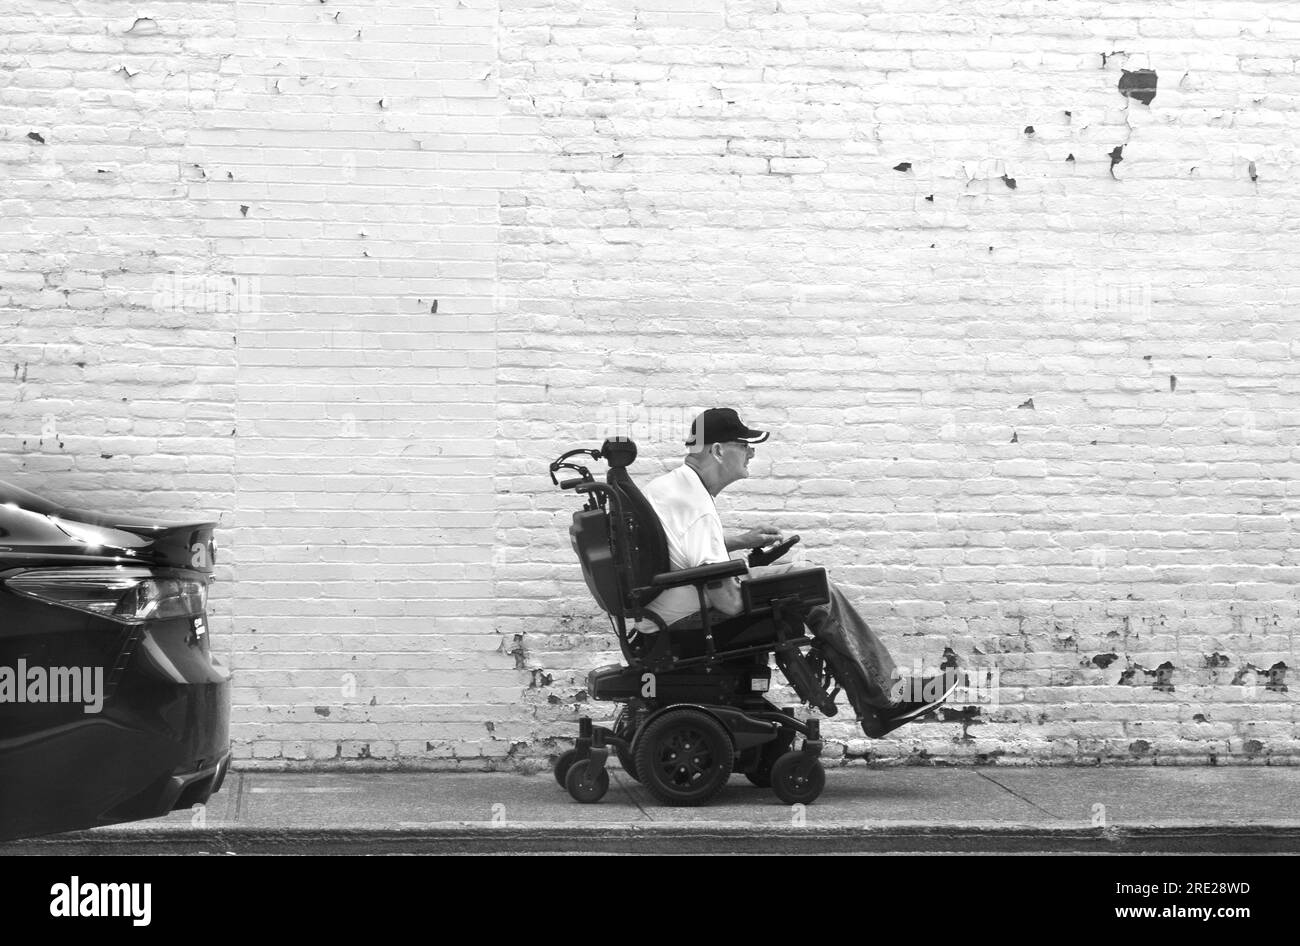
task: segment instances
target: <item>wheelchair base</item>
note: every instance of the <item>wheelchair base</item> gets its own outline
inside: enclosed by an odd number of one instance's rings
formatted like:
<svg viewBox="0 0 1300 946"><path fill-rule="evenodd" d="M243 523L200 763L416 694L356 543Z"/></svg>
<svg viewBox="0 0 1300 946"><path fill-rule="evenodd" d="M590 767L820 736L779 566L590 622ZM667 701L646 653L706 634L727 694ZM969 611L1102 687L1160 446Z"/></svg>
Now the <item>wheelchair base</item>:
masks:
<svg viewBox="0 0 1300 946"><path fill-rule="evenodd" d="M754 786L769 787L786 803L812 803L824 788L825 776L819 758L822 748L819 719L800 721L789 711L782 711L763 699L745 708L687 703L653 707L643 702L623 709L613 727L596 726L590 718L582 718L575 747L561 755L554 768L555 779L580 803L599 802L610 786L607 763L612 747L628 775L645 785L662 803L689 807L703 804L719 791L733 772L743 773ZM799 749L792 748L797 735L804 737Z"/></svg>
<svg viewBox="0 0 1300 946"><path fill-rule="evenodd" d="M597 668L588 675L588 693L593 700L624 703L612 727L595 726L589 718L582 719L575 747L562 755L555 765L555 778L578 802L598 802L608 788L607 761L612 748L626 773L640 782L665 805L702 805L719 791L733 772L743 774L754 785L771 788L785 803L812 803L823 789L826 776L819 760L822 748L819 720L798 721L791 710L779 709L763 696L771 688L770 654L800 698L830 716L836 713L834 679L813 638L781 635L777 642L685 659L655 657Z"/></svg>

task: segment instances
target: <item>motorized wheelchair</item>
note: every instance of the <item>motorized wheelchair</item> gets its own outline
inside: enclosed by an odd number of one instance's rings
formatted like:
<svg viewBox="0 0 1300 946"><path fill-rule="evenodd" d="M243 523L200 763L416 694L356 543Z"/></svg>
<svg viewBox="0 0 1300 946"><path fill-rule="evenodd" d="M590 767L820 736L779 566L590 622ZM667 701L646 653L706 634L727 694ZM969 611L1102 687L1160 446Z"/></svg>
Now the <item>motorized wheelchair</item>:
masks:
<svg viewBox="0 0 1300 946"><path fill-rule="evenodd" d="M586 681L590 699L622 703L612 727L596 726L589 717L581 719L575 748L562 753L554 767L555 778L579 803L599 802L610 786L606 764L611 746L625 771L666 805L703 805L738 771L759 787L770 787L785 804L813 802L825 786L818 719L798 720L791 709L779 709L765 698L771 684L770 656L801 700L828 716L836 715L835 673L819 642L805 633L804 617L810 608L830 601L825 569L799 569L742 583L743 613L727 622L748 632L737 636L761 642L739 647L715 645L705 588L746 572L746 562L736 560L671 572L667 540L658 516L627 473L638 451L630 439L609 439L597 450L571 449L549 465L553 484L585 496L585 506L574 514L569 533L589 590L610 619L626 662L593 669ZM687 655L661 618L646 607L667 588L692 585L699 596L704 652ZM750 564L766 564L785 553L798 536L750 555ZM604 484L572 458L581 456L609 464ZM648 621L658 633L637 631ZM561 470L578 474L561 480Z"/></svg>

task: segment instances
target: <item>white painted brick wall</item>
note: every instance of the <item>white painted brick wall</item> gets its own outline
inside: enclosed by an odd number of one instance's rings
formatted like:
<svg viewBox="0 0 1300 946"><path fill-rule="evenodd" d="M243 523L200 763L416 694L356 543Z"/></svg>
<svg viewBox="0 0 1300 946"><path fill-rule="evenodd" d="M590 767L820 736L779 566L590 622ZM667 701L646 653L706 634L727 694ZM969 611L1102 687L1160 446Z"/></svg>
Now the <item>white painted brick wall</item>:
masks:
<svg viewBox="0 0 1300 946"><path fill-rule="evenodd" d="M516 111L537 117L549 144L548 169L525 180L526 203L503 216L501 279L514 303L500 314L500 414L511 453L499 480L516 498L501 513L500 628L518 635L529 666L583 668L604 661L603 640L563 542L566 505L545 486L543 461L575 439L598 437L597 406L625 404L649 477L680 456L680 418L712 403L734 403L751 423L777 431L755 461L754 477L721 497L739 524L771 520L804 536L807 558L829 566L905 665L935 665L947 647L969 663L997 666L1000 701L969 722L920 723L878 743L835 725L850 754L886 759L1127 760L1294 759L1297 746L1295 699L1242 671L1296 665L1297 578L1297 285L1289 270L1297 205L1294 46L1300 15L1269 4L1011 3L920 11L908 3L754 2L538 3L502 6L502 89ZM579 675L559 672L547 735L567 733ZM1121 70L1155 69L1158 93L1150 108L1117 92ZM1171 693L1151 672L1168 662Z"/></svg>
<svg viewBox="0 0 1300 946"><path fill-rule="evenodd" d="M525 146L496 90L496 7L492 3L240 4L239 32L246 51L227 64L228 87L190 147L218 170L203 196L219 245L261 282L263 307L239 335L238 580L235 603L241 735L256 757L470 759L503 755L511 746L485 725L496 720L505 734L520 686L513 658L503 655L491 621L497 235L502 189L518 186Z"/></svg>
<svg viewBox="0 0 1300 946"><path fill-rule="evenodd" d="M486 767L538 760L573 735L585 670L613 658L610 640L576 571L564 532L572 506L548 485L544 464L563 448L598 439L613 418L633 419L646 479L678 458L682 416L723 401L777 434L722 504L738 525L771 519L804 535L807 558L828 565L906 665L952 652L998 670L999 700L967 720L918 724L875 743L835 723L836 752L885 760L1295 761L1296 700L1278 687L1296 665L1297 286L1294 281L1299 13L1280 4L1019 2L918 12L912 4L751 0L591 0L95 4L18 0L0 28L0 383L9 388L0 475L80 503L172 515L221 514L226 555L213 609L238 677L235 738L244 759ZM1121 69L1158 72L1150 107L1117 92Z"/></svg>
<svg viewBox="0 0 1300 946"><path fill-rule="evenodd" d="M220 62L234 39L233 3L191 2L142 6L123 2L82 4L18 1L6 5L0 33L0 398L4 398L0 475L69 503L173 517L231 520L236 492L234 431L236 372L232 316L219 304L206 312L154 304L165 296L203 289L220 304L224 296L219 260L196 226L200 207L188 190L197 173L184 159L187 143L213 102ZM228 601L230 568L222 567L217 600Z"/></svg>

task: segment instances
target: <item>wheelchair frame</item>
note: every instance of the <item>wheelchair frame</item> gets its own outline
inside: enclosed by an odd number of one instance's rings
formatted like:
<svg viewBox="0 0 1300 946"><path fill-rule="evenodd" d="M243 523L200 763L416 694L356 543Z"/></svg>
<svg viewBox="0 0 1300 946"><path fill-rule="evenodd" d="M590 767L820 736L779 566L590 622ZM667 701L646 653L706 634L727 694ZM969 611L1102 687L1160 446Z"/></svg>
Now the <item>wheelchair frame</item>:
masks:
<svg viewBox="0 0 1300 946"><path fill-rule="evenodd" d="M564 453L549 465L553 484L585 497L584 507L574 514L570 534L589 589L610 619L626 664L601 666L587 676L590 699L623 703L612 727L598 726L588 717L581 718L575 747L560 755L554 766L555 779L580 803L598 802L609 789L607 761L612 748L626 772L667 805L704 805L736 770L789 804L813 802L824 786L819 719L800 720L766 700L771 675L769 653L801 699L828 715L836 713L834 677L814 638L804 634L803 618L808 608L829 600L823 569L794 570L772 579L745 582L746 611L730 620L747 629L768 621L772 640L734 648L717 647L705 589L719 581L746 573L745 563L737 560L670 572L665 535L657 515L626 472L638 453L632 440L610 439L597 450L581 448ZM666 588L693 585L700 604L704 654L678 657L667 625L646 606ZM609 464L604 484L572 458L582 455ZM653 622L658 633L639 633L628 620ZM578 476L560 481L561 470L576 472ZM804 738L799 750L792 748L797 735ZM781 555L792 541L777 548Z"/></svg>

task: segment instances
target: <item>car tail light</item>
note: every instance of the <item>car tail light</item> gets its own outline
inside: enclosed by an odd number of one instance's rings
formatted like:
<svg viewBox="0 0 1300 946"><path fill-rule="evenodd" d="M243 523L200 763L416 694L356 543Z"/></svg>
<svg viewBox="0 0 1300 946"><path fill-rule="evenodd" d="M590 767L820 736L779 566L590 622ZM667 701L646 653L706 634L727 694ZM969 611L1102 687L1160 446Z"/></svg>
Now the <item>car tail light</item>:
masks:
<svg viewBox="0 0 1300 946"><path fill-rule="evenodd" d="M206 609L207 585L206 580L163 576L142 568L119 567L115 568L76 568L31 570L5 580L5 585L18 594L129 624L139 623L149 620L201 615Z"/></svg>

